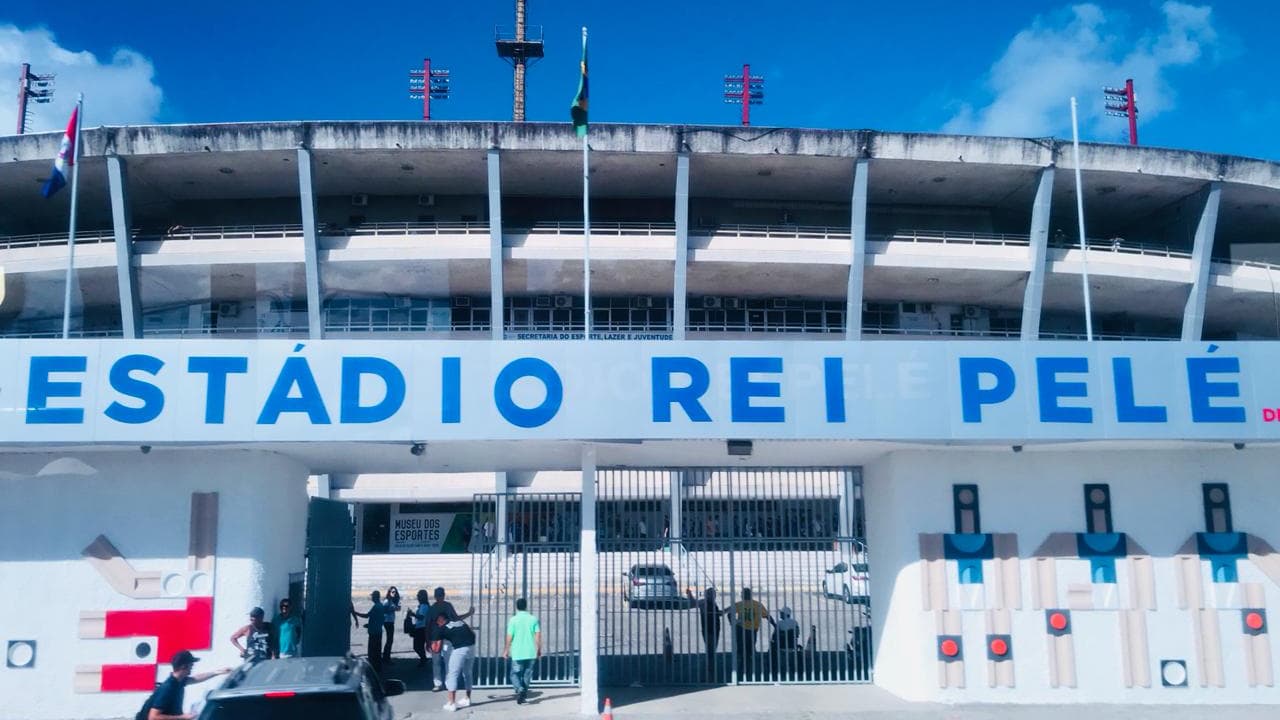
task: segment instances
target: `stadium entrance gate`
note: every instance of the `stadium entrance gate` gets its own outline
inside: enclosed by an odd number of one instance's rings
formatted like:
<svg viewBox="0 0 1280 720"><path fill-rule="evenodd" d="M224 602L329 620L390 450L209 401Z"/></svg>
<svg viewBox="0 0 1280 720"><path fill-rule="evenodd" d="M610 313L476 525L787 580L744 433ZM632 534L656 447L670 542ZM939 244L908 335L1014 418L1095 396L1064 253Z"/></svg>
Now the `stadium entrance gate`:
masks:
<svg viewBox="0 0 1280 720"><path fill-rule="evenodd" d="M538 686L577 686L579 679L580 566L579 561L580 512L581 493L509 493L474 495L472 543L480 544L472 554L471 603L476 613L470 621L478 637L473 685L480 687L508 687L507 663L503 658L506 624L519 598L525 598L541 623L543 653L535 668L534 684ZM507 537L497 537L497 528L506 525Z"/></svg>
<svg viewBox="0 0 1280 720"><path fill-rule="evenodd" d="M600 621L600 678L603 685L695 685L870 682L872 669L869 576L859 469L608 469L597 472Z"/></svg>

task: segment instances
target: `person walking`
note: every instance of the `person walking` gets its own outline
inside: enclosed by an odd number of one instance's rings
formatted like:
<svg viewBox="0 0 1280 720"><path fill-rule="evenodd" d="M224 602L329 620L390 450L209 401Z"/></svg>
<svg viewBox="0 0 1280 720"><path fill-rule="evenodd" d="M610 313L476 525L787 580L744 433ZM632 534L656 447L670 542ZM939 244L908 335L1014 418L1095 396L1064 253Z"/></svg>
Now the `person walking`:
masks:
<svg viewBox="0 0 1280 720"><path fill-rule="evenodd" d="M541 636L540 623L537 617L528 612L527 599L521 598L516 601L516 613L508 620L503 657L510 659L510 680L516 695L516 704L522 704L526 702L535 663L541 655Z"/></svg>
<svg viewBox="0 0 1280 720"><path fill-rule="evenodd" d="M299 653L300 643L302 632L302 625L300 617L291 611L291 602L286 598L281 600L278 613L273 620L272 625L276 634L275 642L278 657L285 658L296 657Z"/></svg>
<svg viewBox="0 0 1280 720"><path fill-rule="evenodd" d="M158 684L136 715L134 720L194 720L196 714L183 712L185 686L202 682L217 676L229 674L232 669L226 668L207 673L192 674L194 663L199 661L189 650L180 650L171 658L171 673L162 683Z"/></svg>
<svg viewBox="0 0 1280 720"><path fill-rule="evenodd" d="M441 614L435 616L433 639L451 645L451 650L448 656L445 683L448 694L447 701L443 708L447 713L471 706L472 664L474 659L475 633L463 620L446 620L445 616ZM457 698L457 691L461 688L466 693L462 699Z"/></svg>
<svg viewBox="0 0 1280 720"><path fill-rule="evenodd" d="M398 590L395 586L389 586L383 602L385 612L384 617L384 634L385 640L382 655L383 661L387 663L391 662L391 653L395 632L395 622L396 614L401 608L401 599Z"/></svg>
<svg viewBox="0 0 1280 720"><path fill-rule="evenodd" d="M735 649L737 653L737 672L740 679L746 676L747 672L754 671L754 659L758 632L764 620L774 623L765 606L752 598L752 588L743 588L740 601L735 603L731 608L735 635Z"/></svg>
<svg viewBox="0 0 1280 720"><path fill-rule="evenodd" d="M416 608L410 612L413 624L413 650L419 659L418 668L426 666L428 660L427 649L427 622L430 612L430 599L426 589L419 589L416 594L418 604Z"/></svg>
<svg viewBox="0 0 1280 720"><path fill-rule="evenodd" d="M712 587L706 587L703 598L695 599L691 590L686 587L686 594L691 606L698 610L702 634L706 648L706 677L707 681L713 681L715 676L715 662L721 630L723 612L719 607L716 601L716 590Z"/></svg>
<svg viewBox="0 0 1280 720"><path fill-rule="evenodd" d="M426 623L428 629L435 627L437 617L443 616L448 622L466 620L474 613L474 608L469 608L465 614L459 615L453 605L445 599L446 593L444 587L435 587L433 594L435 600L430 608ZM448 658L451 647L447 639L433 641L430 647L433 663L433 692L439 692L445 690L444 681L448 663Z"/></svg>
<svg viewBox="0 0 1280 720"><path fill-rule="evenodd" d="M382 654L382 636L384 625L385 606L383 602L379 591L373 590L370 595L372 604L368 612L362 613L352 610L355 615L367 620L366 625L368 632L368 648L367 659L377 674L381 679L383 674Z"/></svg>
<svg viewBox="0 0 1280 720"><path fill-rule="evenodd" d="M236 631L230 638L231 643L235 646L241 658L251 663L269 659L277 657L278 653L275 644L275 637L272 625L264 620L266 612L260 607L253 607L249 614L250 622ZM244 638L244 645L240 643Z"/></svg>

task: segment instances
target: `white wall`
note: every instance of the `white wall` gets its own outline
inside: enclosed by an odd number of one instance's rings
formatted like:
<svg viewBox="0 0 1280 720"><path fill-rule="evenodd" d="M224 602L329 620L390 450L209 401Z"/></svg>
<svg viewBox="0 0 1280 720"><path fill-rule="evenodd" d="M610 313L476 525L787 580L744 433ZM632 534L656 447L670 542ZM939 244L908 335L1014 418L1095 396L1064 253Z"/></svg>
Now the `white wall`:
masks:
<svg viewBox="0 0 1280 720"><path fill-rule="evenodd" d="M1280 688L1247 686L1239 610L1219 610L1225 688L1201 688L1190 613L1179 608L1173 555L1193 533L1205 530L1201 483L1228 482L1234 528L1280 546L1280 486L1275 482L1280 452L1249 447L1244 450L1220 449L1164 451L1082 450L1071 451L947 450L895 452L864 466L869 546L871 553L877 684L907 699L950 702L1280 703ZM1032 609L1030 562L1026 561L1051 532L1084 532L1084 483L1110 483L1114 531L1127 533L1155 559L1156 610L1147 614L1152 687L1124 687L1117 617L1115 612L1077 610L1072 613L1078 686L1074 689L1049 687L1044 612ZM964 611L965 689L939 689L934 613L923 610L919 533L953 533L952 484L978 484L982 532L1017 534L1022 584L1022 610L1013 610L1014 689L988 688L983 613ZM1270 619L1280 617L1280 590L1246 560L1239 564L1240 580L1264 584ZM1177 658L1188 662L1189 688L1162 688L1158 660ZM1274 633L1269 636L1273 661L1280 656ZM1059 562L1059 587L1065 588L1064 564ZM954 572L948 567L948 581L955 585Z"/></svg>
<svg viewBox="0 0 1280 720"><path fill-rule="evenodd" d="M304 570L306 469L290 459L259 451L157 451L145 456L136 451L74 454L75 464L61 460L40 476L37 470L59 456L0 455L0 608L0 648L12 640L35 640L38 644L34 669L0 669L0 718L132 717L146 696L140 693L75 693L72 685L76 666L155 661L155 638L82 639L77 636L81 611L167 609L184 607L182 598L132 599L116 592L80 554L100 534L105 535L138 571L186 572L192 492L218 492L218 514L212 649L194 650L203 660L196 669L208 670L240 663L228 637L245 622L248 609L258 604L269 611L287 591L288 573ZM187 690L188 705L218 684L216 680ZM140 660L134 650L141 640L151 644L151 655ZM68 467L78 465L78 472L66 473ZM169 671L161 666L157 678Z"/></svg>

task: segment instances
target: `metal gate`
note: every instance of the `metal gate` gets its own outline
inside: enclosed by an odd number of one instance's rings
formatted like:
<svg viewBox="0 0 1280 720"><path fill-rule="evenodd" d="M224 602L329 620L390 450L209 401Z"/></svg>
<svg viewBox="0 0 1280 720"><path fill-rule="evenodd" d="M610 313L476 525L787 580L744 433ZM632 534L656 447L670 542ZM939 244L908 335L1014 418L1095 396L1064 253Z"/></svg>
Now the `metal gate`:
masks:
<svg viewBox="0 0 1280 720"><path fill-rule="evenodd" d="M351 602L352 556L354 548L354 530L348 503L311 497L308 506L306 548L306 580L304 609L307 621L303 627L302 654L306 656L344 656L351 650L349 611Z"/></svg>
<svg viewBox="0 0 1280 720"><path fill-rule="evenodd" d="M608 685L710 685L762 683L870 682L872 668L868 554L864 539L860 470L854 469L608 469L597 474L600 601L601 683Z"/></svg>
<svg viewBox="0 0 1280 720"><path fill-rule="evenodd" d="M507 619L514 613L516 599L526 598L529 611L540 619L543 655L535 667L533 683L539 686L577 686L579 678L579 546L581 494L577 493L475 494L473 502L473 545L470 601L476 612L470 621L477 635L474 683L478 688L508 686L507 664L503 657ZM498 527L507 527L506 537L498 537Z"/></svg>

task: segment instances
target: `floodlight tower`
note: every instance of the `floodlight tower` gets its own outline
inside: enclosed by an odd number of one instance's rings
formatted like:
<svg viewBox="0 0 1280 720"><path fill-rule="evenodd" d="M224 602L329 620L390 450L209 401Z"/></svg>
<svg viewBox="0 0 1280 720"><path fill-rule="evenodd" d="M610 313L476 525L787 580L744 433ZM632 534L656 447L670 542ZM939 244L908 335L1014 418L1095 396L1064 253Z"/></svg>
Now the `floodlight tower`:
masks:
<svg viewBox="0 0 1280 720"><path fill-rule="evenodd" d="M46 104L51 102L54 91L55 74L32 74L28 63L22 63L20 69L17 122L17 134L24 134L28 127L28 111L29 103Z"/></svg>
<svg viewBox="0 0 1280 720"><path fill-rule="evenodd" d="M724 102L728 104L738 104L742 105L741 124L745 126L750 126L750 106L755 105L762 105L764 97L764 77L759 75L750 75L750 64L743 64L742 75L724 75Z"/></svg>
<svg viewBox="0 0 1280 720"><path fill-rule="evenodd" d="M444 100L449 98L450 88L450 71L446 69L432 69L430 58L424 58L422 69L409 71L409 90L411 99L421 99L423 103L423 121L431 121L431 99Z"/></svg>
<svg viewBox="0 0 1280 720"><path fill-rule="evenodd" d="M1106 114L1112 116L1128 118L1129 126L1129 145L1138 145L1137 122L1137 109L1132 79L1127 79L1124 88L1103 87L1104 94Z"/></svg>
<svg viewBox="0 0 1280 720"><path fill-rule="evenodd" d="M516 0L515 23L514 33L502 27L495 28L495 43L498 56L511 64L514 68L513 121L522 123L525 119L525 72L528 65L543 57L543 32L541 26L526 29L526 0Z"/></svg>

